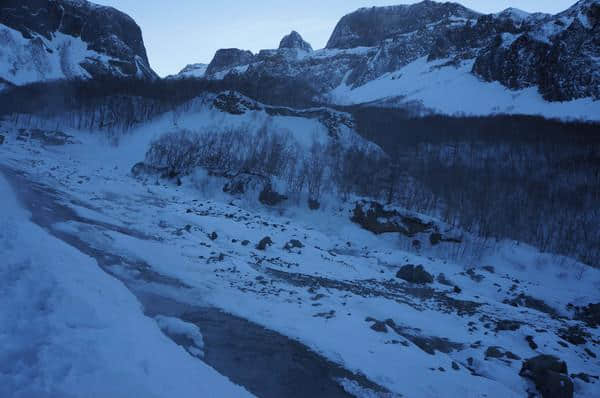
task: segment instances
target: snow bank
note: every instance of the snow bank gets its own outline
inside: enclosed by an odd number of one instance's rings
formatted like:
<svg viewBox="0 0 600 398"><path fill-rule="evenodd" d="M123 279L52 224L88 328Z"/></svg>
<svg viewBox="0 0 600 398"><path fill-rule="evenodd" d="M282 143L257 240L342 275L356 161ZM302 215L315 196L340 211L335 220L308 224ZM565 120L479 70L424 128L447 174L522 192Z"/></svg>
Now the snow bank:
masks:
<svg viewBox="0 0 600 398"><path fill-rule="evenodd" d="M143 315L138 301L122 284L105 274L92 259L53 237L29 221L27 212L20 208L6 181L0 175L0 249L3 261L0 266L0 347L0 397L49 397L53 396L120 397L234 397L251 396L243 388L234 385L207 365L192 357L182 348L176 345L161 332L155 321Z"/></svg>

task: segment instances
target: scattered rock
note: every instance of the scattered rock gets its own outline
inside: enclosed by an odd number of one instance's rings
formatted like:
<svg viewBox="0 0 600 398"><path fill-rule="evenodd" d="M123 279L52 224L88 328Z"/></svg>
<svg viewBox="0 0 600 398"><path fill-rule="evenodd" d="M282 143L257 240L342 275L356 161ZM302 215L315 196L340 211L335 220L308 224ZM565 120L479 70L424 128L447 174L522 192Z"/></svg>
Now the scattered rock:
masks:
<svg viewBox="0 0 600 398"><path fill-rule="evenodd" d="M448 279L446 277L444 273L439 273L436 279L438 283L448 286L453 286L453 283Z"/></svg>
<svg viewBox="0 0 600 398"><path fill-rule="evenodd" d="M396 232L401 233L406 236L412 237L418 233L428 232L434 228L434 223L426 223L416 217L404 215L396 210L387 210L380 203L374 202L358 202L355 207L351 220L367 230L377 234Z"/></svg>
<svg viewBox="0 0 600 398"><path fill-rule="evenodd" d="M264 251L267 247L272 245L273 243L270 237L265 237L256 245L256 249Z"/></svg>
<svg viewBox="0 0 600 398"><path fill-rule="evenodd" d="M259 200L262 204L270 206L275 206L288 199L287 196L280 194L273 189L271 184L267 184L259 194Z"/></svg>
<svg viewBox="0 0 600 398"><path fill-rule="evenodd" d="M495 272L495 268L492 266L486 265L488 266L483 266L482 269L490 273L494 274Z"/></svg>
<svg viewBox="0 0 600 398"><path fill-rule="evenodd" d="M589 356L592 358L596 358L597 356L594 352L587 348L584 348L584 350L588 355Z"/></svg>
<svg viewBox="0 0 600 398"><path fill-rule="evenodd" d="M303 248L304 246L300 241L296 239L293 239L291 240L285 244L284 249L288 250L288 251L295 248Z"/></svg>
<svg viewBox="0 0 600 398"><path fill-rule="evenodd" d="M476 273L474 268L471 268L467 270L466 273L472 280L478 283L479 283L485 278L483 275L479 274Z"/></svg>
<svg viewBox="0 0 600 398"><path fill-rule="evenodd" d="M510 300L506 300L505 303L511 305L515 307L523 306L548 314L553 317L558 317L558 312L553 308L548 305L543 301L527 295L521 293L516 297Z"/></svg>
<svg viewBox="0 0 600 398"><path fill-rule="evenodd" d="M428 284L433 282L433 276L426 271L422 265L415 266L410 264L404 266L397 272L396 277L404 280L411 283L420 284Z"/></svg>
<svg viewBox="0 0 600 398"><path fill-rule="evenodd" d="M309 199L308 202L308 206L310 210L318 210L320 207L320 202L317 200L313 199Z"/></svg>
<svg viewBox="0 0 600 398"><path fill-rule="evenodd" d="M578 307L576 310L576 314L575 318L582 321L586 322L590 327L595 328L600 326L600 302L595 304L590 304L584 307Z"/></svg>
<svg viewBox="0 0 600 398"><path fill-rule="evenodd" d="M485 353L485 357L496 358L500 358L504 357L505 354L500 350L500 347L492 346L490 348L489 346Z"/></svg>
<svg viewBox="0 0 600 398"><path fill-rule="evenodd" d="M571 378L577 378L587 383L592 383L592 378L598 380L600 379L598 376L594 376L584 373L580 373L576 374L571 374Z"/></svg>
<svg viewBox="0 0 600 398"><path fill-rule="evenodd" d="M574 390L573 382L568 376L567 366L565 362L560 360L556 357L549 355L540 355L525 361L519 374L523 377L529 378L534 382L537 389L541 394L543 398L572 398Z"/></svg>
<svg viewBox="0 0 600 398"><path fill-rule="evenodd" d="M454 293L460 294L462 291L462 289L460 287L456 286L454 286L454 290L453 288Z"/></svg>
<svg viewBox="0 0 600 398"><path fill-rule="evenodd" d="M535 342L533 336L529 335L527 336L526 336L525 340L528 342L529 346L532 350L536 350L538 347L538 346Z"/></svg>
<svg viewBox="0 0 600 398"><path fill-rule="evenodd" d="M214 230L212 233L208 235L209 239L213 241L216 241L214 240L218 239L218 235Z"/></svg>
<svg viewBox="0 0 600 398"><path fill-rule="evenodd" d="M4 135L0 135L0 145L2 145L4 143L5 139Z"/></svg>
<svg viewBox="0 0 600 398"><path fill-rule="evenodd" d="M442 236L440 233L436 232L432 233L431 233L429 238L431 245L435 246L435 245L439 244L442 240Z"/></svg>
<svg viewBox="0 0 600 398"><path fill-rule="evenodd" d="M452 369L455 370L459 370L460 368L458 364L456 362L452 361Z"/></svg>
<svg viewBox="0 0 600 398"><path fill-rule="evenodd" d="M581 345L586 343L586 341L591 335L579 326L572 326L565 329L560 329L558 335L564 340L574 345Z"/></svg>
<svg viewBox="0 0 600 398"><path fill-rule="evenodd" d="M250 242L249 240L244 240L241 242L242 246L248 246Z"/></svg>
<svg viewBox="0 0 600 398"><path fill-rule="evenodd" d="M518 330L521 326L521 322L517 321L509 320L501 320L496 322L496 331L514 331Z"/></svg>
<svg viewBox="0 0 600 398"><path fill-rule="evenodd" d="M374 321L370 328L375 331L381 333L387 333L387 327L385 323L380 321Z"/></svg>

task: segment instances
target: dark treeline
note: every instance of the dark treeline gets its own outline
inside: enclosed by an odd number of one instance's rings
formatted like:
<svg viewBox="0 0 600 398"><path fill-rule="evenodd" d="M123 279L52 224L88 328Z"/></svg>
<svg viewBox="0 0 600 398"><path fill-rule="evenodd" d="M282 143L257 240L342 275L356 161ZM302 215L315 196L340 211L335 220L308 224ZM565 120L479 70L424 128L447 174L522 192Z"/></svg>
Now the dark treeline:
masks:
<svg viewBox="0 0 600 398"><path fill-rule="evenodd" d="M0 116L15 114L54 114L58 112L85 111L90 107L106 103L108 98L121 98L121 104L127 101L139 104L140 100L158 113L170 110L206 92L218 93L227 90L234 90L266 104L294 106L311 106L314 93L299 83L266 77L259 77L255 80L235 76L231 76L224 80L188 79L159 79L154 81L134 79L118 79L112 78L88 80L61 80L35 83L11 88L0 93Z"/></svg>
<svg viewBox="0 0 600 398"><path fill-rule="evenodd" d="M516 239L532 244L546 251L574 256L591 265L600 266L600 188L600 125L595 123L558 121L531 116L450 117L446 116L409 117L405 112L391 109L357 107L350 110L355 117L358 131L365 137L380 145L390 156L389 166L397 180L394 201L417 211L436 214L448 222L485 237Z"/></svg>

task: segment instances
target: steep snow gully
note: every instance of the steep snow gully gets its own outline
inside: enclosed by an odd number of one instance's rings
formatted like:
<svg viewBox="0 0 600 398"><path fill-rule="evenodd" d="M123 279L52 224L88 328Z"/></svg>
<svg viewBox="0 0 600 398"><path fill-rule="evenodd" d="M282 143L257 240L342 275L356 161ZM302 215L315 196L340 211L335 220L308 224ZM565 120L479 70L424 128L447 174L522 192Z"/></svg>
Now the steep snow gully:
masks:
<svg viewBox="0 0 600 398"><path fill-rule="evenodd" d="M0 165L0 175L6 178L22 206L31 213L31 221L44 229L50 234L94 259L102 270L123 283L142 305L145 316L157 319L161 317L176 318L195 325L200 329L204 343L202 360L235 383L244 387L252 393L263 398L324 396L331 397L353 397L342 386L342 382L351 382L372 397L391 397L396 396L359 374L355 374L313 352L301 343L242 318L224 312L216 308L190 302L182 302L172 298L177 290L193 289L179 280L156 273L145 263L99 249L75 235L56 228L56 224L73 221L98 228L98 234L110 230L143 239L153 239L137 231L85 218L61 202L61 193L55 189L30 181L26 175ZM176 343L188 349L193 342L184 336L164 332Z"/></svg>

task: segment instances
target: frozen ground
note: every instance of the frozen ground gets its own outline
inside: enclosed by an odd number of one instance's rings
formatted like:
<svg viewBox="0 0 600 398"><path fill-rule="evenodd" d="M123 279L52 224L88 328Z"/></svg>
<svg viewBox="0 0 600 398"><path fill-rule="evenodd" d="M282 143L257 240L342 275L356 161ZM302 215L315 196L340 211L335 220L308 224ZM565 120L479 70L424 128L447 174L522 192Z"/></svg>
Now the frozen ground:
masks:
<svg viewBox="0 0 600 398"><path fill-rule="evenodd" d="M10 346L0 375L5 391L44 392L65 397L88 388L91 395L131 395L184 396L194 391L209 396L242 396L247 393L207 366L204 362L259 396L269 396L259 385L269 385L272 391L311 377L340 396L469 397L524 397L534 386L518 374L523 360L541 353L556 355L567 362L570 374L600 375L599 331L572 319L569 302L580 306L600 301L600 272L514 242L502 242L486 249L481 256L451 259L452 243L435 250L407 251L398 235L375 236L349 221L350 204L331 203L315 213L292 206L268 210L255 203L226 196L217 188L198 191L187 178L180 188L162 180L136 180L128 173L132 165L142 160L152 129L124 139L114 148L95 136L73 132L78 143L50 148L34 140L18 141L14 130L5 124L6 140L0 148L0 162L22 201L20 206L2 178L2 248L9 260L0 272L2 283L10 288L1 292L0 338ZM461 292L436 281L428 286L413 285L395 277L398 269L406 263L421 264L434 276L443 273ZM592 377L589 383L574 377L576 397L596 397L600 382ZM247 334L257 338L256 375L238 370L254 366L242 341ZM505 304L522 294L544 301L548 307ZM577 325L585 334L583 343L571 343L563 330ZM346 392L310 374L309 369L319 369ZM264 251L254 247L266 235L275 243ZM499 347L502 357L486 356L489 347ZM272 366L269 378L259 371L268 368L270 357ZM295 238L302 247L285 246ZM266 335L275 343L265 346ZM252 331L235 335L237 329Z"/></svg>

